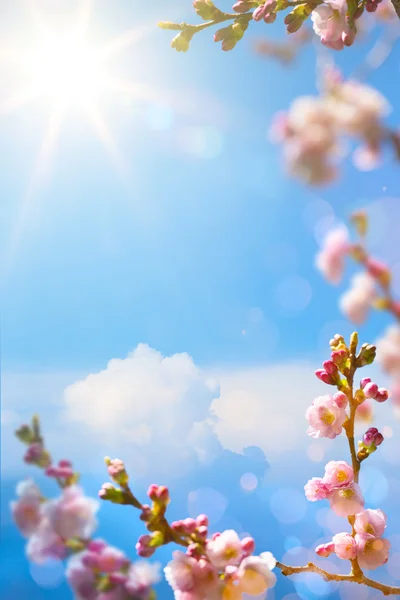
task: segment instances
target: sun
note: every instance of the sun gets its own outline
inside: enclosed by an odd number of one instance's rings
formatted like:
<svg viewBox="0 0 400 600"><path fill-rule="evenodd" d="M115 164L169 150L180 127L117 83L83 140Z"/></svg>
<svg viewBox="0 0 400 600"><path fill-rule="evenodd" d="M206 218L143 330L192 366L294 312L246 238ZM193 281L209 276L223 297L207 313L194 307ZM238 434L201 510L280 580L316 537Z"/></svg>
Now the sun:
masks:
<svg viewBox="0 0 400 600"><path fill-rule="evenodd" d="M134 46L148 36L154 28L154 23L145 23L125 31L101 44L97 42L93 24L93 0L80 0L78 11L73 13L67 29L59 20L55 21L33 1L26 4L30 24L29 35L13 40L0 57L5 57L12 68L17 86L0 104L0 118L6 118L9 114L19 110L36 108L48 110L48 116L30 175L27 179L25 192L21 200L15 225L10 236L10 245L7 270L11 268L15 252L21 241L24 230L29 222L32 206L37 207L41 187L50 174L52 163L68 113L80 113L92 127L95 134L103 146L119 176L126 182L128 175L128 168L103 115L104 104L116 96L146 103L158 101L163 92L145 83L115 76L118 71L113 62L120 53L127 51L136 52Z"/></svg>
<svg viewBox="0 0 400 600"><path fill-rule="evenodd" d="M86 107L93 103L98 103L107 87L107 65L100 51L74 32L61 35L47 33L29 53L25 61L25 68L29 86L35 96L43 99L47 99L66 108L73 107Z"/></svg>

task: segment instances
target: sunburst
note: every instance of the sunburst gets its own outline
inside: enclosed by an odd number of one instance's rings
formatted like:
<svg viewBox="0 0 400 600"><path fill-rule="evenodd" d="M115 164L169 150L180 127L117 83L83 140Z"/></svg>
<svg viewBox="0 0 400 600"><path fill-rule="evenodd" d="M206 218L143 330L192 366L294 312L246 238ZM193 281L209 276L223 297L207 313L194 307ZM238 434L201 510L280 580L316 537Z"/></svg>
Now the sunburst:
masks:
<svg viewBox="0 0 400 600"><path fill-rule="evenodd" d="M102 112L101 107L103 97L110 93L129 95L133 99L157 102L160 96L160 91L132 81L114 77L112 60L119 54L145 38L154 28L154 23L137 27L109 40L105 45L96 45L88 41L88 29L91 22L93 0L84 0L70 27L60 29L39 10L34 0L27 4L35 34L27 40L22 50L14 47L7 53L13 69L23 84L18 91L0 103L0 118L38 102L49 107L49 116L20 208L17 222L11 236L9 259L18 245L29 215L32 202L50 170L54 153L58 145L60 132L66 117L69 113L78 111L86 116L96 135L109 155L112 162L121 175L126 172L123 159Z"/></svg>

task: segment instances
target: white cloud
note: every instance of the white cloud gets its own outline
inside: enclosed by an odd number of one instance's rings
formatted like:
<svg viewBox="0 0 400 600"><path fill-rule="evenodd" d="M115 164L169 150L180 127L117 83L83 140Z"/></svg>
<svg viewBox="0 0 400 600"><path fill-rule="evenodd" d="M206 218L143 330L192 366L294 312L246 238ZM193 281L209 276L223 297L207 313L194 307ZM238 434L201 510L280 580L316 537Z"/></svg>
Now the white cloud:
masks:
<svg viewBox="0 0 400 600"><path fill-rule="evenodd" d="M2 430L3 468L9 471L21 466L22 447L12 436L18 414L21 422L27 421L33 412L41 412L47 445L57 459L65 457L72 459L80 470L101 472L104 468L102 461L103 455L118 456L125 460L134 478L157 479L167 483L175 476L182 476L198 462L211 462L224 448L240 454L249 446L259 446L277 473L299 455L305 462L308 457L315 462L322 462L333 449L335 456L348 456L344 441L336 441L333 448L329 440L318 441L318 453L314 442L306 434L305 410L314 397L332 391L314 377L315 363L291 363L253 368L199 369L188 354L176 354L167 358L145 345L140 345L124 359L112 359L104 370L83 376L79 373L15 375L5 374L3 382L3 399L4 419ZM393 422L391 406L377 406L378 426L398 429ZM367 373L375 378L378 371L375 367ZM393 450L393 439L386 445Z"/></svg>
<svg viewBox="0 0 400 600"><path fill-rule="evenodd" d="M210 405L219 392L217 384L197 368L190 356L184 353L165 357L145 344L141 344L124 359L112 359L104 370L90 375L68 387L64 394L67 421L83 423L102 443L107 452L124 456L134 469L136 476L151 471L152 475L159 473L163 475L171 473L171 469L178 468L180 473L197 459L206 460L221 449L212 431Z"/></svg>

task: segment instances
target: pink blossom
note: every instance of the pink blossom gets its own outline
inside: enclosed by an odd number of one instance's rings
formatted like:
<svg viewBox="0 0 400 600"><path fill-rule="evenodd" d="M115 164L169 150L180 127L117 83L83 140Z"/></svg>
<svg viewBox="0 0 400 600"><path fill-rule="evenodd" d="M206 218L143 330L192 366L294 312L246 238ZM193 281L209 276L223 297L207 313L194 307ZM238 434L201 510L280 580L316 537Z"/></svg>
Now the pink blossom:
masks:
<svg viewBox="0 0 400 600"><path fill-rule="evenodd" d="M381 537L383 534L386 527L386 521L387 519L385 513L379 509L367 509L355 515L356 516L354 526L356 533L366 537L370 536L375 537Z"/></svg>
<svg viewBox="0 0 400 600"><path fill-rule="evenodd" d="M348 533L339 533L334 536L332 541L333 541L335 552L338 557L345 560L351 560L355 558L357 554L357 545L355 539Z"/></svg>
<svg viewBox="0 0 400 600"><path fill-rule="evenodd" d="M39 564L44 562L50 558L57 558L64 559L67 553L65 545L62 539L53 529L47 519L42 519L40 526L29 539L26 549L27 555L31 561Z"/></svg>
<svg viewBox="0 0 400 600"><path fill-rule="evenodd" d="M393 376L400 375L400 327L397 325L393 325L387 329L385 336L377 341L377 358L381 365L384 371Z"/></svg>
<svg viewBox="0 0 400 600"><path fill-rule="evenodd" d="M316 257L316 265L327 281L334 284L338 284L342 277L345 264L345 258L349 250L348 230L343 226L341 226L328 233L324 240L323 247Z"/></svg>
<svg viewBox="0 0 400 600"><path fill-rule="evenodd" d="M32 480L25 480L18 484L16 492L19 497L17 501L11 502L11 509L15 523L22 534L26 537L31 536L37 529L41 521L41 494L39 489Z"/></svg>
<svg viewBox="0 0 400 600"><path fill-rule="evenodd" d="M160 563L154 563L152 564L146 561L137 561L131 565L127 575L127 580L125 584L126 589L130 594L134 596L136 595L140 597L146 593L152 586L160 581Z"/></svg>
<svg viewBox="0 0 400 600"><path fill-rule="evenodd" d="M317 555L324 558L328 557L334 552L335 548L335 547L332 541L328 543L322 544L316 547L315 551Z"/></svg>
<svg viewBox="0 0 400 600"><path fill-rule="evenodd" d="M342 312L352 321L357 324L363 323L367 317L370 308L376 296L375 280L367 273L363 272L355 275L351 281L351 287L341 297L339 302Z"/></svg>
<svg viewBox="0 0 400 600"><path fill-rule="evenodd" d="M346 517L354 515L364 509L364 500L360 488L357 483L352 483L351 485L345 488L336 488L331 491L328 496L332 510L339 516Z"/></svg>
<svg viewBox="0 0 400 600"><path fill-rule="evenodd" d="M311 18L313 23L313 28L316 34L321 38L321 42L328 47L337 50L342 50L349 35L350 31L346 19L347 4L345 0L326 0L325 3L315 8L311 14Z"/></svg>
<svg viewBox="0 0 400 600"><path fill-rule="evenodd" d="M327 437L332 439L339 435L342 431L342 427L347 417L344 407L338 407L331 395L326 395L316 398L306 412L306 417L310 426L307 432L312 438Z"/></svg>
<svg viewBox="0 0 400 600"><path fill-rule="evenodd" d="M242 592L255 596L263 593L268 589L274 586L276 582L276 577L272 570L276 565L276 560L270 552L266 552L258 556L251 556L244 558L239 567L237 574L239 582L239 586Z"/></svg>
<svg viewBox="0 0 400 600"><path fill-rule="evenodd" d="M71 558L68 562L66 572L67 579L75 594L76 600L97 600L97 592L95 584L95 577L92 569L85 567L82 562L80 554Z"/></svg>
<svg viewBox="0 0 400 600"><path fill-rule="evenodd" d="M326 499L329 491L322 478L315 477L308 481L304 488L306 497L310 501L316 501Z"/></svg>
<svg viewBox="0 0 400 600"><path fill-rule="evenodd" d="M389 556L390 544L389 540L382 538L375 538L358 534L356 534L355 538L357 545L357 557L359 565L363 569L370 570L378 568L387 562Z"/></svg>
<svg viewBox="0 0 400 600"><path fill-rule="evenodd" d="M196 581L196 575L197 561L193 558L179 551L175 551L173 554L173 558L164 569L165 576L169 584L174 591L178 590L182 592L190 592L195 589Z"/></svg>
<svg viewBox="0 0 400 600"><path fill-rule="evenodd" d="M218 568L223 568L229 565L238 565L243 555L243 552L240 540L237 533L233 530L227 530L211 540L208 540L206 549L207 555L212 564Z"/></svg>
<svg viewBox="0 0 400 600"><path fill-rule="evenodd" d="M65 540L75 537L82 538L89 538L97 526L97 522L95 516L99 506L96 500L84 496L82 490L76 486L71 486L64 489L60 498L47 502L43 510L44 515L55 533Z"/></svg>
<svg viewBox="0 0 400 600"><path fill-rule="evenodd" d="M343 461L329 461L325 467L325 474L322 480L330 492L333 488L337 488L348 487L354 480L354 474L353 469L347 462Z"/></svg>
<svg viewBox="0 0 400 600"><path fill-rule="evenodd" d="M331 101L337 104L337 121L340 126L347 134L354 135L361 137L369 144L374 144L381 139L382 132L382 128L380 124L381 119L390 112L390 108L386 100L377 90L357 81L353 80L352 81L342 82L337 88L334 96Z"/></svg>
<svg viewBox="0 0 400 600"><path fill-rule="evenodd" d="M107 546L98 554L97 559L97 565L100 571L110 573L118 571L125 565L130 562L127 559L127 558L123 552L118 549L111 546Z"/></svg>
<svg viewBox="0 0 400 600"><path fill-rule="evenodd" d="M283 143L286 162L290 172L311 184L321 184L330 182L336 175L336 171L331 162L332 157L336 150L336 139L332 117L323 100L311 97L302 97L295 100L286 116L279 115L271 130L273 140Z"/></svg>

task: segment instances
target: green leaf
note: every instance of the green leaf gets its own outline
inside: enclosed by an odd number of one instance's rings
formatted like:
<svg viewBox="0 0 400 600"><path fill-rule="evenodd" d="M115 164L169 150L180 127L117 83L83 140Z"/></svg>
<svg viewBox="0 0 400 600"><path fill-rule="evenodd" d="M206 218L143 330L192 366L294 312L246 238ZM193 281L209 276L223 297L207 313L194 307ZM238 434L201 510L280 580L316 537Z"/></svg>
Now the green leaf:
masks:
<svg viewBox="0 0 400 600"><path fill-rule="evenodd" d="M192 30L188 28L183 31L181 31L178 35L174 37L171 43L171 47L175 49L179 52L187 52L190 46L191 41L196 30Z"/></svg>
<svg viewBox="0 0 400 600"><path fill-rule="evenodd" d="M314 7L306 3L297 6L285 17L284 21L287 26L288 33L293 33L299 30L303 23L308 18L312 11Z"/></svg>
<svg viewBox="0 0 400 600"><path fill-rule="evenodd" d="M224 13L215 6L212 0L194 0L193 5L196 12L203 20L215 20L223 17Z"/></svg>

